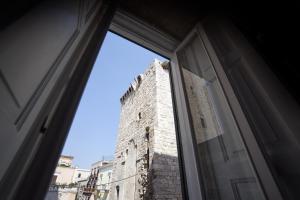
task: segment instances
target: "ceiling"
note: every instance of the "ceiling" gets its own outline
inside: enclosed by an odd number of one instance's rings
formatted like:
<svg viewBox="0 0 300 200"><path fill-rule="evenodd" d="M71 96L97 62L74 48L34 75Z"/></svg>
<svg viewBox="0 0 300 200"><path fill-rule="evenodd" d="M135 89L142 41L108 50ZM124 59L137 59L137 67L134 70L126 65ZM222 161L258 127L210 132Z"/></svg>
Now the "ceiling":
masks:
<svg viewBox="0 0 300 200"><path fill-rule="evenodd" d="M172 36L176 39L179 40L183 39L188 32L194 27L195 23L199 21L203 15L200 9L195 6L195 7L187 1L180 1L164 0L160 1L152 0L142 0L144 1L136 0L123 0L120 4L120 8L133 15L141 19L150 25L155 27L160 30L167 33Z"/></svg>

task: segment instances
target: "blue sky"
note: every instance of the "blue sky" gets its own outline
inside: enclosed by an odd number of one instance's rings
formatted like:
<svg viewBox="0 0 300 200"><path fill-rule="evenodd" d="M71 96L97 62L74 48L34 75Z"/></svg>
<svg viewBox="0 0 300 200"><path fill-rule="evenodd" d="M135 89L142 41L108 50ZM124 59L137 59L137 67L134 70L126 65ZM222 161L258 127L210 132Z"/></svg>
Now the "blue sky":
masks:
<svg viewBox="0 0 300 200"><path fill-rule="evenodd" d="M145 49L114 34L109 32L106 37L100 51L89 79L76 114L65 145L62 154L74 156L74 160L73 164L81 168L90 168L91 163L101 160L102 156L113 156L115 147L118 128L120 108L120 103L119 99L128 88L130 84L137 75L143 73L152 61L156 58L163 60L165 59L156 54Z"/></svg>

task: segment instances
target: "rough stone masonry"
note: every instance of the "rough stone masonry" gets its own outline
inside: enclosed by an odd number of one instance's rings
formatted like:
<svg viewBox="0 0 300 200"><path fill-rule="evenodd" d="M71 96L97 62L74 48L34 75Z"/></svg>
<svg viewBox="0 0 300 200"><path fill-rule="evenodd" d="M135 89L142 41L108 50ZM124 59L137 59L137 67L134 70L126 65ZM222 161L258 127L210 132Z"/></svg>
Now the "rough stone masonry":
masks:
<svg viewBox="0 0 300 200"><path fill-rule="evenodd" d="M125 93L120 99L121 105L120 121L113 168L110 200L136 200L140 199L167 200L177 200L182 199L181 190L176 137L175 130L169 77L168 62L163 63L159 60L155 60L144 73L136 78Z"/></svg>

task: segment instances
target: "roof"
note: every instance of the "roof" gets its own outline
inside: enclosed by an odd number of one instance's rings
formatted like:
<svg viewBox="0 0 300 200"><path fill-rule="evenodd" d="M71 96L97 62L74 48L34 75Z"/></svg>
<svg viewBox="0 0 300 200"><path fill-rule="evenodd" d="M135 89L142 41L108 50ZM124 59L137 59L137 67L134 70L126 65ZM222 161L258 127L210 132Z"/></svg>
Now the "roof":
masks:
<svg viewBox="0 0 300 200"><path fill-rule="evenodd" d="M74 157L72 156L62 155L59 157L64 158L74 159Z"/></svg>

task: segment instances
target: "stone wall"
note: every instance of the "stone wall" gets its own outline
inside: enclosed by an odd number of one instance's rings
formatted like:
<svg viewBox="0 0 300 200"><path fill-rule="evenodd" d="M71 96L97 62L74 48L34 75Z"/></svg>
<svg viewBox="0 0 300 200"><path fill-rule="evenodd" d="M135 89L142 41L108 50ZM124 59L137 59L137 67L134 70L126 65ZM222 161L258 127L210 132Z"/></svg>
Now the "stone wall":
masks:
<svg viewBox="0 0 300 200"><path fill-rule="evenodd" d="M112 178L111 196L111 200L155 199L181 199L181 190L178 163L174 121L168 69L165 69L160 61L155 60L149 67L144 74L137 77L126 92L121 98L121 108L118 137L116 147Z"/></svg>
<svg viewBox="0 0 300 200"><path fill-rule="evenodd" d="M181 190L179 169L178 162L177 144L176 140L174 120L172 103L170 83L169 72L168 68L164 69L160 64L156 68L156 117L154 127L154 153L151 166L152 177L151 179L153 191L153 199L181 199Z"/></svg>

